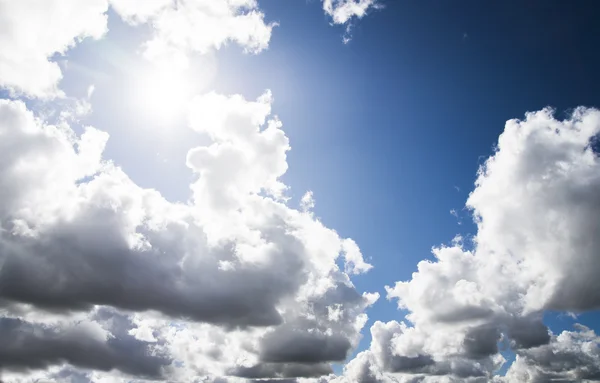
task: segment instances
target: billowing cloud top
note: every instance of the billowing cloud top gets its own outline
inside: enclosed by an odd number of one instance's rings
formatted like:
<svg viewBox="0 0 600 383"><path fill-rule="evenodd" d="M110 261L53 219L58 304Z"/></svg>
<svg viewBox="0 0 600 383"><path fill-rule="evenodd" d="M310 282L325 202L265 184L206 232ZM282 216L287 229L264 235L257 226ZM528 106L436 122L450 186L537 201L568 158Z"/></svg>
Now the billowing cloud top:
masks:
<svg viewBox="0 0 600 383"><path fill-rule="evenodd" d="M3 27L0 38L3 48L0 54L0 86L10 89L15 94L22 94L32 97L51 98L64 95L57 86L63 75L58 64L50 59L54 56L63 54L77 43L86 38L100 38L107 32L107 12L110 6L126 21L133 24L149 23L154 30L154 37L144 44L145 56L154 60L166 60L171 65L187 66L188 55L192 53L204 54L229 42L235 42L248 52L257 53L267 48L275 24L266 22L255 0L150 0L146 1L130 0L27 0L19 1L1 0L0 23Z"/></svg>
<svg viewBox="0 0 600 383"><path fill-rule="evenodd" d="M13 93L41 97L55 97L63 94L58 87L58 83L62 77L61 69L57 63L48 61L51 56L64 53L78 42L85 38L100 38L106 32L107 20L105 13L108 8L107 0L27 0L19 1L1 0L0 5L0 23L3 27L0 33L0 44L2 48L0 55L0 87L9 88Z"/></svg>
<svg viewBox="0 0 600 383"><path fill-rule="evenodd" d="M90 127L79 137L64 123L54 127L37 118L19 101L0 100L0 183L3 195L0 211L2 230L0 245L0 297L4 316L0 319L9 341L0 345L0 364L7 370L21 371L62 365L111 371L143 377L186 380L194 376L288 377L320 375L331 372L328 362L344 360L359 338L359 331L367 320L363 310L377 299L377 294L358 294L348 275L369 270L355 243L322 225L309 210L297 211L279 200L285 186L276 179L285 172L288 143L279 121L270 117L272 97L268 91L256 101L210 94L196 98L191 105L190 126L208 133L213 143L190 150L187 165L200 175L193 185L194 203L188 205L168 203L158 192L138 187L117 167L100 157L109 135ZM343 258L344 271L337 266L338 257Z"/></svg>
<svg viewBox="0 0 600 383"><path fill-rule="evenodd" d="M509 120L498 142L496 151L480 169L475 188L466 204L474 213L478 229L473 250L465 249L462 239L457 237L451 246L434 248L435 262L421 261L411 279L386 288L388 298L398 300L399 307L408 311L407 322L375 323L371 330L373 340L369 349L347 365L343 376L335 379L351 382L415 382L420 381L515 382L582 381L600 379L600 362L599 337L591 330L580 325L576 330L553 334L542 321L542 314L549 309L577 313L599 308L600 303L596 274L600 272L598 226L600 183L600 161L594 145L600 132L600 110L579 108L565 121L556 120L551 109L527 114L525 120ZM502 348L512 349L518 356L503 378L493 374L506 362L501 354Z"/></svg>

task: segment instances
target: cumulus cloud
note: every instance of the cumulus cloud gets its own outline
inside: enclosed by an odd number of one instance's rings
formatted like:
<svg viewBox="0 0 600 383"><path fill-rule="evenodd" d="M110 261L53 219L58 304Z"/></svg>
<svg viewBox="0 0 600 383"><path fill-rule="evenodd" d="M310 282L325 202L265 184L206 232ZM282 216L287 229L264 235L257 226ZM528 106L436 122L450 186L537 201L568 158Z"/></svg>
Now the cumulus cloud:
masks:
<svg viewBox="0 0 600 383"><path fill-rule="evenodd" d="M359 19L365 16L368 10L379 6L378 0L323 0L323 9L332 19L335 24L345 24L353 18L357 18Z"/></svg>
<svg viewBox="0 0 600 383"><path fill-rule="evenodd" d="M106 319L114 319L111 313L104 314L98 313L97 321L87 320L52 325L25 321L17 318L0 317L0 335L3 341L0 347L0 368L27 371L31 369L44 369L51 365L66 363L83 368L104 371L118 370L125 373L146 378L154 379L162 377L162 367L171 363L169 359L158 355L152 355L152 345L115 329L111 333L100 327L106 324Z"/></svg>
<svg viewBox="0 0 600 383"><path fill-rule="evenodd" d="M147 58L154 60L167 60L168 64L186 66L188 61L188 55L193 53L204 54L233 41L250 53L259 53L268 47L274 23L266 23L264 13L260 10L256 0L154 0L146 2L140 6L138 1L126 0L110 0L113 7L123 18L133 24L149 23L155 32L153 38L145 43L144 54Z"/></svg>
<svg viewBox="0 0 600 383"><path fill-rule="evenodd" d="M146 0L142 2L135 0L109 0L112 7L123 19L129 23L134 25L148 22L150 20L165 8L175 6L175 2L172 0Z"/></svg>
<svg viewBox="0 0 600 383"><path fill-rule="evenodd" d="M191 102L190 127L210 138L210 144L189 151L187 165L199 176L191 186L194 200L188 204L169 203L157 191L140 188L120 169L101 156L109 135L88 126L80 137L64 122L53 126L35 115L20 101L0 100L0 292L1 330L13 334L0 348L0 365L15 378L43 369L47 378L54 374L81 374L90 368L98 376L127 376L189 380L193 376L212 378L235 376L254 379L312 377L331 373L330 362L342 361L357 344L367 318L363 311L378 298L378 294L359 294L349 276L370 270L355 243L323 225L310 211L288 208L284 194L286 186L277 179L287 170L286 153L290 147L279 120L271 115L272 96L268 91L255 101L210 93ZM77 323L87 323L97 330L78 330Z"/></svg>
<svg viewBox="0 0 600 383"><path fill-rule="evenodd" d="M360 19L367 15L369 10L380 8L383 5L377 0L323 0L323 9L327 15L331 17L333 24L346 25L345 33L343 39L343 43L348 43L351 39L352 24L351 23L353 19Z"/></svg>
<svg viewBox="0 0 600 383"><path fill-rule="evenodd" d="M574 382L587 381L600 381L600 339L594 331L584 326L578 325L575 331L564 331L557 336L553 336L551 341L544 345L519 351L516 360L507 372L506 381L510 383L516 382L534 383L552 381Z"/></svg>
<svg viewBox="0 0 600 383"><path fill-rule="evenodd" d="M18 1L2 0L0 6L0 42L3 48L0 54L0 87L8 89L15 95L26 95L30 97L52 98L64 95L58 86L63 74L55 56L64 54L85 38L101 38L107 31L107 11L110 4L120 17L132 24L149 24L153 31L153 38L145 44L144 53L149 59L162 61L167 60L168 64L183 66L187 65L189 55L194 53L205 54L230 42L238 43L246 52L257 53L268 47L274 23L267 23L255 0L186 0L182 1L164 0L149 0L145 1L129 0L29 0Z"/></svg>
<svg viewBox="0 0 600 383"><path fill-rule="evenodd" d="M56 54L63 54L81 40L87 38L100 38L106 32L107 20L105 13L108 7L106 0L27 0L18 1L0 0L0 44L2 48L0 55L0 86L8 89L14 94L24 94L29 96L46 98L59 96L63 94L58 88L58 83L63 76L58 64L49 59Z"/></svg>
<svg viewBox="0 0 600 383"><path fill-rule="evenodd" d="M55 56L62 55L86 38L100 39L107 31L107 11L110 6L120 18L133 25L149 25L153 37L144 43L143 52L145 57L160 64L182 69L188 66L190 56L197 54L207 54L229 43L235 43L249 53L258 53L268 48L272 32L277 23L265 21L265 16L256 0L149 0L145 1L129 0L29 0L17 1L1 0L0 5L0 42L3 47L0 57L0 87L8 89L14 96L23 95L47 99L64 96L59 87L63 74ZM323 7L335 24L347 24L345 40L349 40L350 20L364 17L368 10L379 6L376 0L324 0Z"/></svg>
<svg viewBox="0 0 600 383"><path fill-rule="evenodd" d="M473 249L467 249L459 236L451 245L433 248L434 261L421 261L411 279L386 288L389 299L397 299L400 308L408 311L406 323L376 323L371 329L373 340L369 349L347 365L343 378L352 381L377 382L440 379L467 381L545 382L550 380L577 381L597 379L598 338L593 331L584 328L554 336L542 321L542 314L548 310L579 312L597 309L600 304L596 274L600 273L598 230L600 183L600 160L592 145L600 131L600 110L579 108L566 120L556 120L550 108L527 114L525 119L508 121L494 153L480 169L474 189L466 204L473 212L478 228ZM503 348L510 348L519 355L506 377L498 377L493 374L505 362L500 353Z"/></svg>

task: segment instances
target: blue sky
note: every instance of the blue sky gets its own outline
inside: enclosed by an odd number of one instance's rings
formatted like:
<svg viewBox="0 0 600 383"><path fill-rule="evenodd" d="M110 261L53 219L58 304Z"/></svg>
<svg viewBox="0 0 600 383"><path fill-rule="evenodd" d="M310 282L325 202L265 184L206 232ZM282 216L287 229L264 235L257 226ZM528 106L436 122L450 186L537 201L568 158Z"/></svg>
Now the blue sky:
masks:
<svg viewBox="0 0 600 383"><path fill-rule="evenodd" d="M318 362L335 363L328 382L409 382L413 376L436 380L442 373L391 368L382 362L369 330L376 322L411 321L410 326L425 332L448 325L438 318L442 309L421 306L415 294L420 280L412 275L424 259L441 266L431 248L449 245L457 234L465 239L461 251L471 250L481 259L519 252L514 265L530 264L515 279L522 298L546 283L570 294L574 272L566 271L569 256L574 257L573 264L595 270L595 221L579 211L594 211L598 183L585 184L570 207L553 200L563 192L553 183L543 184L536 193L517 193L521 186L504 187L491 170L472 204L486 222L512 218L512 228L478 228L466 203L478 177L478 170L495 151L507 121L550 106L557 112L545 119L548 126L570 118L575 107L599 107L600 57L595 51L600 33L597 5L590 1L483 2L479 1L432 2L381 0L367 9L366 15L337 23L318 0L259 0L255 9L263 14L266 23L275 23L267 47L252 55L234 41L205 53L189 52L190 67L183 72L194 94L242 95L249 102L258 98L269 88L273 95L272 113L280 119L291 146L285 161L290 168L278 178L289 187L287 207L294 212L305 192L311 190L315 201L313 216L344 238L353 238L372 269L354 276L348 270L348 257L334 260L357 292L379 292L377 303L348 307L351 316L364 311L369 318L359 335L342 326L339 333L350 334L346 363L326 358ZM102 158L112 160L140 189L154 188L170 203L180 202L195 207L199 199L214 196L190 191L190 184L211 189L197 180L203 168L185 162L190 148L206 147L219 138L201 126L190 129L183 101L166 118L144 105L144 83L151 90L155 75L137 76L155 65L142 56L143 44L156 32L152 23L133 24L113 8L107 8L108 22L104 36L98 39L86 38L62 54L54 52L48 59L60 63L63 76L60 86L68 98L49 98L28 94L25 86L0 77L1 98L22 101L39 117L49 110L59 113L77 99L89 102L92 111L69 123L77 135L89 124L111 135ZM566 304L550 291L539 308L530 302L514 312L504 296L490 298L496 316L489 323L475 318L458 332L491 325L510 341L519 342L504 314L537 326L540 315L552 334L580 334L573 326L576 322L598 332L598 303ZM494 382L493 374L505 375L516 355L540 369L521 374L517 367L505 382L560 378L566 381L595 380L574 370L553 371L534 351L512 348L497 351L509 360L499 369L492 353L476 360L479 368L494 364L485 380L475 380L479 375L464 377L455 369L447 373L449 381ZM139 320L147 310L174 315L157 304L138 309L121 302L92 301L85 302L114 308L129 321ZM589 231L544 237L545 212L557 210L558 221L576 227L581 222ZM463 358L436 350L434 345L424 345L415 355L431 357L440 370L446 361L457 364ZM402 354L403 334L410 333L391 326L386 346L393 358L414 357ZM65 366L53 366L47 376L62 376L63 371L81 371L90 382L97 376L66 358ZM553 153L555 146L535 147L536 139L510 142L532 153ZM524 168L497 160L511 169L533 169L547 158L540 154L537 160L518 158ZM209 221L226 213L213 210L200 213L204 232L212 233ZM600 360L597 336L584 339L592 345L590 369ZM385 291L399 281L410 281L413 291ZM297 322L293 309L277 306L289 325ZM519 207L494 201L514 191ZM596 285L591 281L571 294L593 294ZM452 283L473 279L485 291L484 280L465 274ZM563 243L580 243L571 256L561 247ZM559 338L532 347L563 347ZM534 240L534 246L511 240L521 234ZM572 174L565 184L578 186L582 173ZM178 96L159 89L161 103ZM269 193L270 182L258 192L248 189L253 197ZM279 372L258 378L302 377ZM526 185L534 179L515 175L512 181ZM425 291L433 291L444 282L425 284ZM9 298L28 305L34 302L17 296ZM564 254L552 269L554 252ZM351 41L341 42L349 24ZM231 361L223 362L223 371L232 371ZM405 300L406 310L398 310L398 300ZM499 153L513 153L506 143ZM589 180L599 169L590 165ZM174 310L176 319L190 313ZM270 363L259 351L259 363ZM422 319L403 318L411 312ZM529 251L542 259L529 260ZM471 241L480 234L479 246ZM216 324L200 317L197 322ZM550 267L543 262L547 251Z"/></svg>

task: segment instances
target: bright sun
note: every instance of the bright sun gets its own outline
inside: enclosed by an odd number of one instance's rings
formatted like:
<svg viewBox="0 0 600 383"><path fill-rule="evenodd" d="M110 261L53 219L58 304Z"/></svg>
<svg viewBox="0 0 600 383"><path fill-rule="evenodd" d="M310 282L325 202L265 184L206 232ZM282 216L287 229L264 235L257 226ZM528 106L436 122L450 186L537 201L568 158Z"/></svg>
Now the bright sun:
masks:
<svg viewBox="0 0 600 383"><path fill-rule="evenodd" d="M164 126L173 124L187 117L189 103L193 96L204 92L213 85L216 75L216 61L212 54L202 58L195 58L193 64L169 57L153 62L144 61L132 62L130 76L130 94L132 105L138 113L153 122L157 122Z"/></svg>
<svg viewBox="0 0 600 383"><path fill-rule="evenodd" d="M142 113L152 118L157 119L164 123L174 121L184 115L187 109L187 105L193 94L194 81L186 75L186 71L179 70L175 70L167 68L154 67L149 69L143 70L136 74L135 89L135 102Z"/></svg>

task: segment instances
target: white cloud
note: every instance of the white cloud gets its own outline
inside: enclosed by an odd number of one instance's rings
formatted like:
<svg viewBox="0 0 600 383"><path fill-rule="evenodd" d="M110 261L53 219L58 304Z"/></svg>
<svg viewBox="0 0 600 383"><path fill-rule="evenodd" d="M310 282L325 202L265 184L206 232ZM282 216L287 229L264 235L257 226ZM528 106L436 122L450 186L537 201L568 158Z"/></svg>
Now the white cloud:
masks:
<svg viewBox="0 0 600 383"><path fill-rule="evenodd" d="M335 24L345 24L353 18L357 18L359 19L365 16L368 10L379 6L379 5L377 0L323 0L323 9L332 19Z"/></svg>
<svg viewBox="0 0 600 383"><path fill-rule="evenodd" d="M256 0L181 0L176 2L171 0L153 0L140 7L137 2L129 0L111 0L114 9L125 19L134 24L146 22L152 25L154 32L153 38L145 44L145 56L151 60L167 61L170 65L188 66L188 56L193 53L204 54L220 48L230 42L238 43L248 53L259 53L268 47L274 23L266 23Z"/></svg>
<svg viewBox="0 0 600 383"><path fill-rule="evenodd" d="M147 22L157 14L167 7L175 7L175 0L146 0L142 1L136 0L109 0L112 7L124 20L134 25Z"/></svg>
<svg viewBox="0 0 600 383"><path fill-rule="evenodd" d="M143 51L146 58L171 68L181 69L188 66L190 57L196 54L207 54L233 42L249 53L258 53L268 48L272 32L277 23L268 23L256 0L149 0L145 1L127 0L29 0L19 1L0 0L0 43L4 49L0 53L0 88L6 88L14 95L23 95L47 99L64 96L58 85L64 75L56 59L56 55L63 55L86 37L100 39L107 31L107 10L110 5L121 18L133 25L148 24L151 28L153 37L144 44ZM346 24L354 18L363 18L368 10L378 7L376 0L324 0L323 8L336 24ZM350 27L348 23L345 41L349 38Z"/></svg>
<svg viewBox="0 0 600 383"><path fill-rule="evenodd" d="M367 15L368 11L373 9L377 9L383 7L378 0L323 0L323 9L328 16L330 16L334 24L346 25L343 41L345 44L351 41L352 24L351 23L353 19L360 19Z"/></svg>
<svg viewBox="0 0 600 383"><path fill-rule="evenodd" d="M599 284L596 276L600 271L598 229L598 217L600 213L600 161L590 144L600 132L600 112L593 109L578 108L567 121L556 120L549 109L527 114L526 120L508 120L495 152L480 169L475 189L466 203L475 215L478 229L473 250L466 250L460 240L432 250L436 261L421 261L411 279L386 288L390 299L397 299L399 307L408 311L407 320L411 323L376 323L371 329L373 341L369 350L347 366L344 378L361 382L381 382L444 376L451 380L500 381L493 374L503 361L499 353L498 343L511 348L520 356L506 377L507 381L545 382L551 377L572 381L597 378L597 336L588 329L553 336L540 319L545 310L581 312L600 308Z"/></svg>
<svg viewBox="0 0 600 383"><path fill-rule="evenodd" d="M315 204L315 202L312 191L307 191L302 197L300 203L300 207L302 211L310 211L314 208Z"/></svg>
<svg viewBox="0 0 600 383"><path fill-rule="evenodd" d="M348 276L367 271L371 266L364 261L356 244L326 227L311 214L288 207L281 195L286 188L278 179L287 169L285 153L290 149L280 121L270 116L272 97L268 91L256 101L247 101L240 96L205 95L192 102L190 127L209 136L213 143L189 151L188 164L200 176L192 185L194 203L175 204L165 201L157 191L137 187L119 168L101 158L108 134L89 127L80 138L64 122L54 127L27 110L23 102L0 100L0 184L3 195L0 204L0 328L30 328L36 336L0 345L0 363L12 382L32 375L62 381L75 376L92 381L117 381L133 376L191 381L193 376L281 378L308 377L331 373L330 362L343 360L357 344L367 318L363 310L377 300L378 294L359 294ZM84 330L70 343L70 327L83 321L100 330ZM341 256L345 267L341 271L336 262ZM79 354L84 347L89 358Z"/></svg>
<svg viewBox="0 0 600 383"><path fill-rule="evenodd" d="M600 246L597 235L598 217L600 206L597 196L600 188L600 163L589 142L600 132L600 114L597 110L581 108L575 111L571 119L564 121L555 120L550 109L528 114L525 121L509 121L498 143L498 151L481 170L474 192L469 197L468 204L479 218L477 240L482 250L498 253L498 259L518 265L518 277L523 282L519 288L524 297L520 303L525 311L548 309L579 311L600 307L600 297L597 292L600 285L595 275L600 269L600 260L597 256Z"/></svg>
<svg viewBox="0 0 600 383"><path fill-rule="evenodd" d="M187 66L190 54L204 54L220 48L230 42L240 45L246 52L257 53L268 47L274 23L266 23L256 1L252 0L153 0L143 1L121 0L26 0L20 1L0 0L0 44L3 48L0 54L0 87L8 89L14 94L47 99L64 96L58 86L63 74L60 66L55 60L55 56L64 54L82 40L88 37L98 39L107 32L107 12L109 4L125 20L136 25L147 23L153 28L153 38L145 44L144 52L148 58L172 65Z"/></svg>
<svg viewBox="0 0 600 383"><path fill-rule="evenodd" d="M15 94L23 94L34 97L51 98L63 94L58 88L58 84L62 77L61 69L58 64L49 60L56 54L63 54L81 40L87 37L100 38L106 31L106 11L108 7L107 0L0 0L0 47L0 86L9 89Z"/></svg>
<svg viewBox="0 0 600 383"><path fill-rule="evenodd" d="M208 210L219 212L221 210L229 211L245 203L244 198L264 191L280 200L286 187L277 179L287 171L286 152L290 149L287 138L281 129L282 123L275 117L267 121L267 117L271 112L272 97L270 92L266 92L255 102L248 102L239 95L228 97L211 93L197 97L191 101L190 125L192 129L206 134L214 141L211 145L192 149L187 155L187 165L200 175L200 179L192 186L196 203Z"/></svg>

